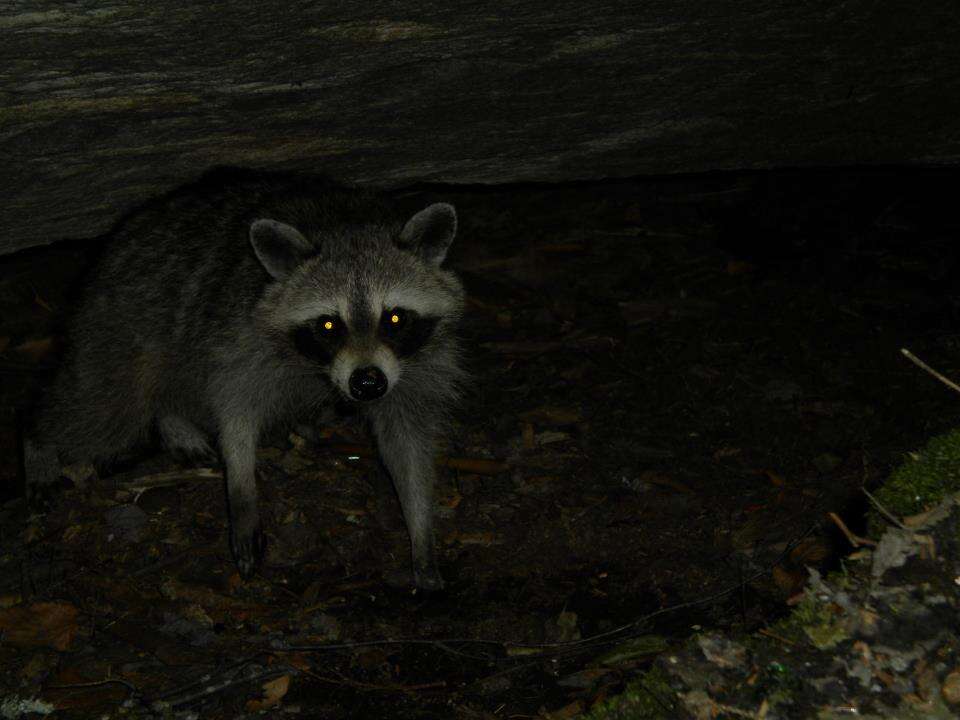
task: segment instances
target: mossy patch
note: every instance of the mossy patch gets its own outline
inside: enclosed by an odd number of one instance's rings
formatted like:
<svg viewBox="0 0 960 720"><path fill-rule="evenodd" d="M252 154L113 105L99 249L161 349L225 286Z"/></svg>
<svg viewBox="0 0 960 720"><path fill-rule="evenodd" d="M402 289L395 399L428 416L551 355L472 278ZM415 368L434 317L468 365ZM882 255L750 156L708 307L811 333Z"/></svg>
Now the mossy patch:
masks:
<svg viewBox="0 0 960 720"><path fill-rule="evenodd" d="M790 615L774 625L771 629L775 634L795 642L809 641L817 648L822 650L833 647L849 637L847 631L831 604L823 603L808 594L797 606Z"/></svg>
<svg viewBox="0 0 960 720"><path fill-rule="evenodd" d="M665 673L659 667L655 666L629 683L621 694L597 704L587 714L580 716L580 720L671 720L677 717L677 707L678 701Z"/></svg>
<svg viewBox="0 0 960 720"><path fill-rule="evenodd" d="M925 448L909 455L907 460L893 472L882 488L877 491L876 498L887 511L900 518L920 513L941 501L946 495L960 491L960 428L931 439ZM871 530L877 534L887 522L882 520L878 511L873 509L870 520Z"/></svg>

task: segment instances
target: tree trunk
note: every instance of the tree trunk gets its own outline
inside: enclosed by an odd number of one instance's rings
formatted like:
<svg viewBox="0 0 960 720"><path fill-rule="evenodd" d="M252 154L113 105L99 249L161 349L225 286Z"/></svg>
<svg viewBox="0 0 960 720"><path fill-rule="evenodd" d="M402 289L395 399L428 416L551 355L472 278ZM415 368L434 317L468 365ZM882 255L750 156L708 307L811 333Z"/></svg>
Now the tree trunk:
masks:
<svg viewBox="0 0 960 720"><path fill-rule="evenodd" d="M60 239L102 234L125 210L218 164L322 171L348 181L396 186L421 181L480 183L565 180L780 166L958 162L960 150L960 11L952 0L878 3L874 0L636 0L604 3L579 0L450 3L433 0L350 3L333 1L188 3L170 0L81 0L67 4L12 0L0 4L0 253Z"/></svg>

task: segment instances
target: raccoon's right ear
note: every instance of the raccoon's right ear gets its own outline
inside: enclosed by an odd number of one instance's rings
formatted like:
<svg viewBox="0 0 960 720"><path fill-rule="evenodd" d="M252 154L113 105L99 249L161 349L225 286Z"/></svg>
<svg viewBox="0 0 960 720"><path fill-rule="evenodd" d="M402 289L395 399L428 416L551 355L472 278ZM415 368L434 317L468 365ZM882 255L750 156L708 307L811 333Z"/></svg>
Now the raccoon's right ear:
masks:
<svg viewBox="0 0 960 720"><path fill-rule="evenodd" d="M302 234L294 227L271 219L257 219L250 224L249 237L255 253L267 272L275 279L281 279L287 276L310 255L315 254L316 250Z"/></svg>
<svg viewBox="0 0 960 720"><path fill-rule="evenodd" d="M400 244L411 249L428 263L439 266L443 261L456 233L457 227L457 215L454 207L446 203L434 203L414 215L406 224L400 234Z"/></svg>

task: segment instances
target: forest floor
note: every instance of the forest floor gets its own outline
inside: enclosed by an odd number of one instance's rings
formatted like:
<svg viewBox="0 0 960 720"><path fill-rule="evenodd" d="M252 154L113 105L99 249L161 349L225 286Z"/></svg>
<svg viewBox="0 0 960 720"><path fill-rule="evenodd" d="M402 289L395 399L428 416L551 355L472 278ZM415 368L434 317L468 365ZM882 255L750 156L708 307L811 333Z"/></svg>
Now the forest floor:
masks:
<svg viewBox="0 0 960 720"><path fill-rule="evenodd" d="M751 634L784 615L807 581L807 566L829 571L851 547L827 514L833 511L856 533L865 533L865 497L909 451L958 424L960 405L948 389L902 358L903 346L955 380L960 376L960 224L952 194L956 178L944 172L880 169L708 175L566 186L426 188L400 198L413 208L439 198L456 204L462 224L449 264L463 276L469 296L464 332L472 381L442 458L437 503L439 558L448 587L439 594L412 593L406 583L409 547L396 500L379 478L365 432L346 415L314 437L280 436L259 451L261 509L270 545L260 574L242 583L230 561L221 468L184 468L156 450L107 473L76 467L58 502L43 516L28 513L19 488L16 410L27 408L54 368L75 282L96 243L66 242L0 259L0 620L0 697L38 698L58 709L57 717L235 717L262 712L324 718L569 718L617 691L656 656L702 629ZM36 631L11 632L11 622Z"/></svg>

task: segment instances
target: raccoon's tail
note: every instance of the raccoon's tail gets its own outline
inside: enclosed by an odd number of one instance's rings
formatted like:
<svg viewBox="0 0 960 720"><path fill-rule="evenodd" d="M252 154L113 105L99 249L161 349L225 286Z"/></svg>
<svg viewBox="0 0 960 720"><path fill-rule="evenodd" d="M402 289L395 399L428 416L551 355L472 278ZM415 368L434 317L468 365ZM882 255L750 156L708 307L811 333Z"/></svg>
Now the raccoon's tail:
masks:
<svg viewBox="0 0 960 720"><path fill-rule="evenodd" d="M84 387L71 375L63 372L40 405L34 424L29 425L23 441L24 473L29 496L31 489L52 483L59 479L62 466L80 462L90 462L97 466L108 465L120 455L134 447L149 435L152 418L135 396L116 387L111 394L98 387Z"/></svg>

